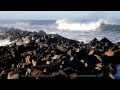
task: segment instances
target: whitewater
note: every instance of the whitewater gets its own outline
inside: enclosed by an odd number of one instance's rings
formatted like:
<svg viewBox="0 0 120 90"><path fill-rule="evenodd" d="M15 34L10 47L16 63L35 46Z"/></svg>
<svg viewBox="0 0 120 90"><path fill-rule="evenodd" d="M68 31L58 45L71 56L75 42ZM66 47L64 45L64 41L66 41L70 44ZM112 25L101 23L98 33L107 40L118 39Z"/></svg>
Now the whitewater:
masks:
<svg viewBox="0 0 120 90"><path fill-rule="evenodd" d="M69 39L71 39L79 41L84 41L86 43L90 41L94 38L97 38L99 40L105 37L109 39L113 42L120 42L119 37L120 39L120 20L115 21L117 20L105 19L89 20L84 20L64 19L61 19L57 20L1 20L0 22L0 26L5 27L12 28L12 27L23 30L32 31L30 32L42 30L46 32L48 34L58 34ZM8 41L10 40L6 38L7 39L1 40L0 46L8 45L12 43L12 42Z"/></svg>

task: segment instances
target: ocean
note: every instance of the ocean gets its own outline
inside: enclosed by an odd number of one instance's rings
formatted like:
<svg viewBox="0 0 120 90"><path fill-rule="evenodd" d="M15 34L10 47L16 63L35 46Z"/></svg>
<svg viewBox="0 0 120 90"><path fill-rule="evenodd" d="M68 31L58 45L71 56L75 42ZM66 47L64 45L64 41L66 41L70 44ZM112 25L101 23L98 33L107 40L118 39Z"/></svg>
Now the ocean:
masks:
<svg viewBox="0 0 120 90"><path fill-rule="evenodd" d="M85 41L83 42L87 43L93 39L96 38L99 40L105 37L109 39L111 41L115 43L118 42L120 42L120 20L108 20L104 19L92 20L82 20L76 19L78 20L70 19L61 19L59 20L0 20L0 26L5 27L11 28L12 27L24 30L33 31L31 32L36 31L42 30L44 31L48 34L58 34L69 39L71 39L79 41ZM9 40L0 40L0 46L2 46L7 45L11 43ZM120 68L118 68L118 71L115 77L120 79Z"/></svg>
<svg viewBox="0 0 120 90"><path fill-rule="evenodd" d="M120 20L108 20L104 19L92 20L82 20L66 19L61 19L59 20L1 20L0 22L0 26L5 27L7 27L11 28L12 27L24 30L33 31L37 31L42 30L49 34L58 34L64 37L75 40L80 41L84 41L86 43L90 41L95 38L97 38L99 40L105 37L112 41L113 42L120 42Z"/></svg>

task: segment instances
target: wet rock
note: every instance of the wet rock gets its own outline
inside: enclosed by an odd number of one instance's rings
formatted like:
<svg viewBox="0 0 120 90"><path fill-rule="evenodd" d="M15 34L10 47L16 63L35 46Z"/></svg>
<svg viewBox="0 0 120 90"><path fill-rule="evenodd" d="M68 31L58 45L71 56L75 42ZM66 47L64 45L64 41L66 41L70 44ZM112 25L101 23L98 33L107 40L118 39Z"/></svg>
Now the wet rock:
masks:
<svg viewBox="0 0 120 90"><path fill-rule="evenodd" d="M95 50L91 50L88 55L93 55L94 51Z"/></svg>
<svg viewBox="0 0 120 90"><path fill-rule="evenodd" d="M71 56L70 61L73 61L74 59L74 57L72 57Z"/></svg>
<svg viewBox="0 0 120 90"><path fill-rule="evenodd" d="M40 31L36 34L39 36L42 36L47 35L45 34L47 33L42 30L38 30Z"/></svg>
<svg viewBox="0 0 120 90"><path fill-rule="evenodd" d="M71 74L69 75L70 79L76 79L77 77L77 73L73 73L75 74Z"/></svg>
<svg viewBox="0 0 120 90"><path fill-rule="evenodd" d="M58 48L58 49L63 52L67 51L67 49L62 45L56 47Z"/></svg>
<svg viewBox="0 0 120 90"><path fill-rule="evenodd" d="M33 66L36 66L37 65L37 61L33 60L32 61Z"/></svg>
<svg viewBox="0 0 120 90"><path fill-rule="evenodd" d="M37 77L44 74L43 73L43 72L39 70L35 69L31 70L30 74L33 76Z"/></svg>
<svg viewBox="0 0 120 90"><path fill-rule="evenodd" d="M7 79L19 79L19 76L18 72L14 71L10 71L8 74Z"/></svg>
<svg viewBox="0 0 120 90"><path fill-rule="evenodd" d="M40 41L40 39L38 37L35 41L35 43L39 43Z"/></svg>
<svg viewBox="0 0 120 90"><path fill-rule="evenodd" d="M72 50L71 49L66 53L70 56L71 56L71 55Z"/></svg>
<svg viewBox="0 0 120 90"><path fill-rule="evenodd" d="M101 56L95 55L94 55L101 63L102 61L102 60Z"/></svg>
<svg viewBox="0 0 120 90"><path fill-rule="evenodd" d="M54 55L52 58L52 60L59 59L60 59L60 55Z"/></svg>
<svg viewBox="0 0 120 90"><path fill-rule="evenodd" d="M102 67L102 63L98 63L98 65L97 63L95 69L97 70L101 70L103 66Z"/></svg>
<svg viewBox="0 0 120 90"><path fill-rule="evenodd" d="M85 60L81 59L80 62L84 64L85 62Z"/></svg>
<svg viewBox="0 0 120 90"><path fill-rule="evenodd" d="M88 67L88 63L85 63L85 67Z"/></svg>
<svg viewBox="0 0 120 90"><path fill-rule="evenodd" d="M72 79L76 79L79 73L80 74L99 74L102 72L106 73L105 77L105 73L104 76L105 78L106 76L114 79L112 75L116 73L116 69L115 67L119 60L120 56L119 45L120 47L119 43L115 44L114 44L106 38L104 38L100 41L99 41L95 38L90 42L85 44L84 42L79 42L74 40L70 40L59 35L55 34L47 34L43 31L37 32L21 31L14 28L10 28L12 29L5 31L5 35L7 36L11 35L11 40L17 40L16 44L12 44L7 46L0 47L0 52L1 50L0 57L0 61L1 71L4 70L8 70L7 73L12 70L13 70L13 75L9 75L10 80L12 78L19 78L19 75L25 75L26 77L30 75L36 78L40 77L38 76L45 77L45 75L50 75L55 79L65 79L67 78ZM16 73L19 71L20 74ZM3 74L6 75L8 74Z"/></svg>
<svg viewBox="0 0 120 90"><path fill-rule="evenodd" d="M109 56L113 56L114 55L114 51L109 50L105 52L105 55Z"/></svg>
<svg viewBox="0 0 120 90"><path fill-rule="evenodd" d="M7 79L7 72L6 74L5 70L2 70L0 74L0 79Z"/></svg>
<svg viewBox="0 0 120 90"><path fill-rule="evenodd" d="M109 74L110 78L115 79L116 79L110 71Z"/></svg>
<svg viewBox="0 0 120 90"><path fill-rule="evenodd" d="M27 64L28 64L32 63L30 61L30 55L26 56L25 60Z"/></svg>
<svg viewBox="0 0 120 90"><path fill-rule="evenodd" d="M50 64L50 61L46 61L46 64Z"/></svg>
<svg viewBox="0 0 120 90"><path fill-rule="evenodd" d="M80 48L77 48L76 50L77 54L80 50Z"/></svg>

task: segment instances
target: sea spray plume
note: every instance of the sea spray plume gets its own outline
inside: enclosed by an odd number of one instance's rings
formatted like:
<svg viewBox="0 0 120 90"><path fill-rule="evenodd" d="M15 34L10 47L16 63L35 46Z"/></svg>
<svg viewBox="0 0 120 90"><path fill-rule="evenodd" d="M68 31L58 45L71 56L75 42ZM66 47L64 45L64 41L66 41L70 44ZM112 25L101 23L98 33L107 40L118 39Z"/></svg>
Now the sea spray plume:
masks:
<svg viewBox="0 0 120 90"><path fill-rule="evenodd" d="M35 36L40 37L44 35L46 35L46 33L44 31L40 30L37 32L33 31L35 32L25 31L24 31L20 29L12 28L14 27L10 28L0 27L0 43L1 41L0 46L5 46L10 44L15 43L18 45L21 44L19 45L24 44L26 44L30 42L30 38L34 38Z"/></svg>
<svg viewBox="0 0 120 90"><path fill-rule="evenodd" d="M61 19L63 20L58 20L56 21L57 27L57 29L64 30L69 30L73 31L74 30L78 31L82 30L80 31L85 30L83 31L95 30L100 27L103 23L108 22L106 20L102 19L99 20L94 22L84 23L79 22L81 23L76 22L78 23L72 22L70 22L70 21L66 19Z"/></svg>

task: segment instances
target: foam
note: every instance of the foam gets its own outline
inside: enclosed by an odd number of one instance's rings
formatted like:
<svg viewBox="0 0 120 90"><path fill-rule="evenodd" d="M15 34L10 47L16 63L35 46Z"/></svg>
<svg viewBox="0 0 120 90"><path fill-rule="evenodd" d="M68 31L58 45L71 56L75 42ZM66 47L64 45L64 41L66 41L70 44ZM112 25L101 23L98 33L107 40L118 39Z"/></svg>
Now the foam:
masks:
<svg viewBox="0 0 120 90"><path fill-rule="evenodd" d="M84 23L78 22L71 22L65 19L60 19L62 20L58 20L56 21L57 27L57 29L62 30L69 30L74 31L72 30L77 31L84 31L95 30L101 26L102 24L106 22L105 20L101 19L95 22L88 22L86 23L82 22Z"/></svg>

